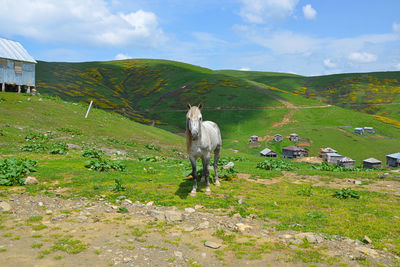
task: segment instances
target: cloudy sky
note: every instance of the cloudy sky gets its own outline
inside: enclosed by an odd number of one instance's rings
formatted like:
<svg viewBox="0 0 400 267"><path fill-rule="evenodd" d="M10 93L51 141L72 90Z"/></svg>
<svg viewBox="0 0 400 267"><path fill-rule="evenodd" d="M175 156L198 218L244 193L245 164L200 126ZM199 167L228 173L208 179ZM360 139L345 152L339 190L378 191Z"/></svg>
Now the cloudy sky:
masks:
<svg viewBox="0 0 400 267"><path fill-rule="evenodd" d="M133 58L152 58L176 60L214 69L231 69L288 72L304 75L316 75L347 72L391 71L400 69L400 0L196 0L15 0L0 0L1 21L0 26L0 36L21 42L35 59L49 61L94 61Z"/></svg>

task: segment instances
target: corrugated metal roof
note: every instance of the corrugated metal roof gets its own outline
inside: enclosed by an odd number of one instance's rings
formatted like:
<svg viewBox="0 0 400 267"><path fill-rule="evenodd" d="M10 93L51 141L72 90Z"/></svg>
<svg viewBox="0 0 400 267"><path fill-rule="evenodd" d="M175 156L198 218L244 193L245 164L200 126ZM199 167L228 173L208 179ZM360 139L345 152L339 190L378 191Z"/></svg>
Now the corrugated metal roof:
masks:
<svg viewBox="0 0 400 267"><path fill-rule="evenodd" d="M374 158L369 158L364 160L363 161L363 162L374 163L381 163L381 161Z"/></svg>
<svg viewBox="0 0 400 267"><path fill-rule="evenodd" d="M399 153L389 154L391 155L385 155L388 157L399 159L400 159L400 151Z"/></svg>
<svg viewBox="0 0 400 267"><path fill-rule="evenodd" d="M271 152L274 153L276 153L268 148L266 148L259 153L263 154L267 154Z"/></svg>
<svg viewBox="0 0 400 267"><path fill-rule="evenodd" d="M341 162L354 162L356 161L348 157L345 157L339 160Z"/></svg>
<svg viewBox="0 0 400 267"><path fill-rule="evenodd" d="M329 153L326 153L327 156L334 157L341 157L343 156L337 153L331 153L333 152Z"/></svg>
<svg viewBox="0 0 400 267"><path fill-rule="evenodd" d="M298 151L305 151L306 149L301 147L291 146L286 146L288 147L284 147L283 150Z"/></svg>
<svg viewBox="0 0 400 267"><path fill-rule="evenodd" d="M30 55L28 53L19 42L14 41L2 38L0 38L0 58L10 59L15 60L33 63L37 63L34 58Z"/></svg>

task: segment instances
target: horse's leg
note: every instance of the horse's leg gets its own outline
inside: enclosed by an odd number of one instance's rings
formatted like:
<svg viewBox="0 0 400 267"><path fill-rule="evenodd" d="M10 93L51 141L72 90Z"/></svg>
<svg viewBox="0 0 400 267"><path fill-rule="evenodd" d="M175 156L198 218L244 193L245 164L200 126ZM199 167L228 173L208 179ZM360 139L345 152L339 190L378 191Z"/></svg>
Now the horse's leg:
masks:
<svg viewBox="0 0 400 267"><path fill-rule="evenodd" d="M192 156L189 156L189 159L192 165L192 169L193 183L193 187L191 192L191 196L196 196L197 188L197 178L196 163L196 158Z"/></svg>
<svg viewBox="0 0 400 267"><path fill-rule="evenodd" d="M208 165L210 165L206 163L206 160L204 156L202 156L202 166L203 164L202 176L200 182L204 183L205 182L206 172L208 169Z"/></svg>
<svg viewBox="0 0 400 267"><path fill-rule="evenodd" d="M204 175L205 173L206 183L206 188L205 193L206 195L210 195L211 193L209 179L209 169L208 169L210 158L210 154L207 154L209 155L202 157L204 158L203 165L203 170L205 170Z"/></svg>
<svg viewBox="0 0 400 267"><path fill-rule="evenodd" d="M215 184L216 186L220 186L220 185L217 169L218 165L218 161L220 157L220 148L222 147L218 146L217 147L214 152L214 164L213 164L215 175Z"/></svg>

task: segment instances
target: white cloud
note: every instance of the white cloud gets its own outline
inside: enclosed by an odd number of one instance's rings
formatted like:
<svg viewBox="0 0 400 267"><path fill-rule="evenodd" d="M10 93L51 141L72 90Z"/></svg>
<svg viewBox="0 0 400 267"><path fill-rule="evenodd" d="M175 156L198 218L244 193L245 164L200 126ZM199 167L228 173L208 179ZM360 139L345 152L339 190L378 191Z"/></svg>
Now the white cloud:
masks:
<svg viewBox="0 0 400 267"><path fill-rule="evenodd" d="M400 23L395 22L392 24L392 28L394 32L396 32L400 33Z"/></svg>
<svg viewBox="0 0 400 267"><path fill-rule="evenodd" d="M293 12L299 0L241 0L242 6L239 13L241 17L245 19L245 21L252 23L261 24L277 20L282 20L291 15Z"/></svg>
<svg viewBox="0 0 400 267"><path fill-rule="evenodd" d="M316 10L310 5L312 4L308 4L302 7L302 8L304 16L306 19L310 19L310 20L315 18L317 14Z"/></svg>
<svg viewBox="0 0 400 267"><path fill-rule="evenodd" d="M162 30L158 25L158 20L156 15L151 12L144 11L140 9L134 12L126 13L113 13L110 8L106 0L90 0L86 1L74 0L62 0L58 1L46 0L21 0L17 1L11 0L1 0L2 20L0 27L0 32L7 36L19 35L36 39L41 41L58 43L89 44L96 46L108 45L117 46L135 45L147 47L149 46L153 47L165 41L166 37ZM21 9L24 10L23 15L19 14Z"/></svg>
<svg viewBox="0 0 400 267"><path fill-rule="evenodd" d="M352 61L362 63L368 63L377 61L378 57L375 55L370 53L362 52L364 53L354 52L350 54L348 58Z"/></svg>
<svg viewBox="0 0 400 267"><path fill-rule="evenodd" d="M332 62L330 58L326 59L323 61L324 66L325 66L329 68L334 68L338 65L337 64Z"/></svg>
<svg viewBox="0 0 400 267"><path fill-rule="evenodd" d="M395 68L398 70L400 70L400 63L396 63L398 64L395 64Z"/></svg>
<svg viewBox="0 0 400 267"><path fill-rule="evenodd" d="M132 57L128 55L121 53L120 53L115 56L115 60L119 60L132 59Z"/></svg>
<svg viewBox="0 0 400 267"><path fill-rule="evenodd" d="M250 71L251 69L247 67L243 67L238 70L242 71Z"/></svg>

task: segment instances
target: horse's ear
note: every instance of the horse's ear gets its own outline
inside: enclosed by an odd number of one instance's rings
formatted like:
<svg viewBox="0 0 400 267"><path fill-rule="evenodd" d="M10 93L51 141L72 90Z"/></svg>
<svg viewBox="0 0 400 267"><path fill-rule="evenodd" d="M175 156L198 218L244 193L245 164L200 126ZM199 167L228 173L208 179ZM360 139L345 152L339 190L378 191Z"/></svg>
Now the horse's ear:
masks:
<svg viewBox="0 0 400 267"><path fill-rule="evenodd" d="M191 107L191 106L188 102L187 104L187 108L190 109Z"/></svg>
<svg viewBox="0 0 400 267"><path fill-rule="evenodd" d="M202 109L203 105L202 107L202 103L201 102L198 106L199 109Z"/></svg>

